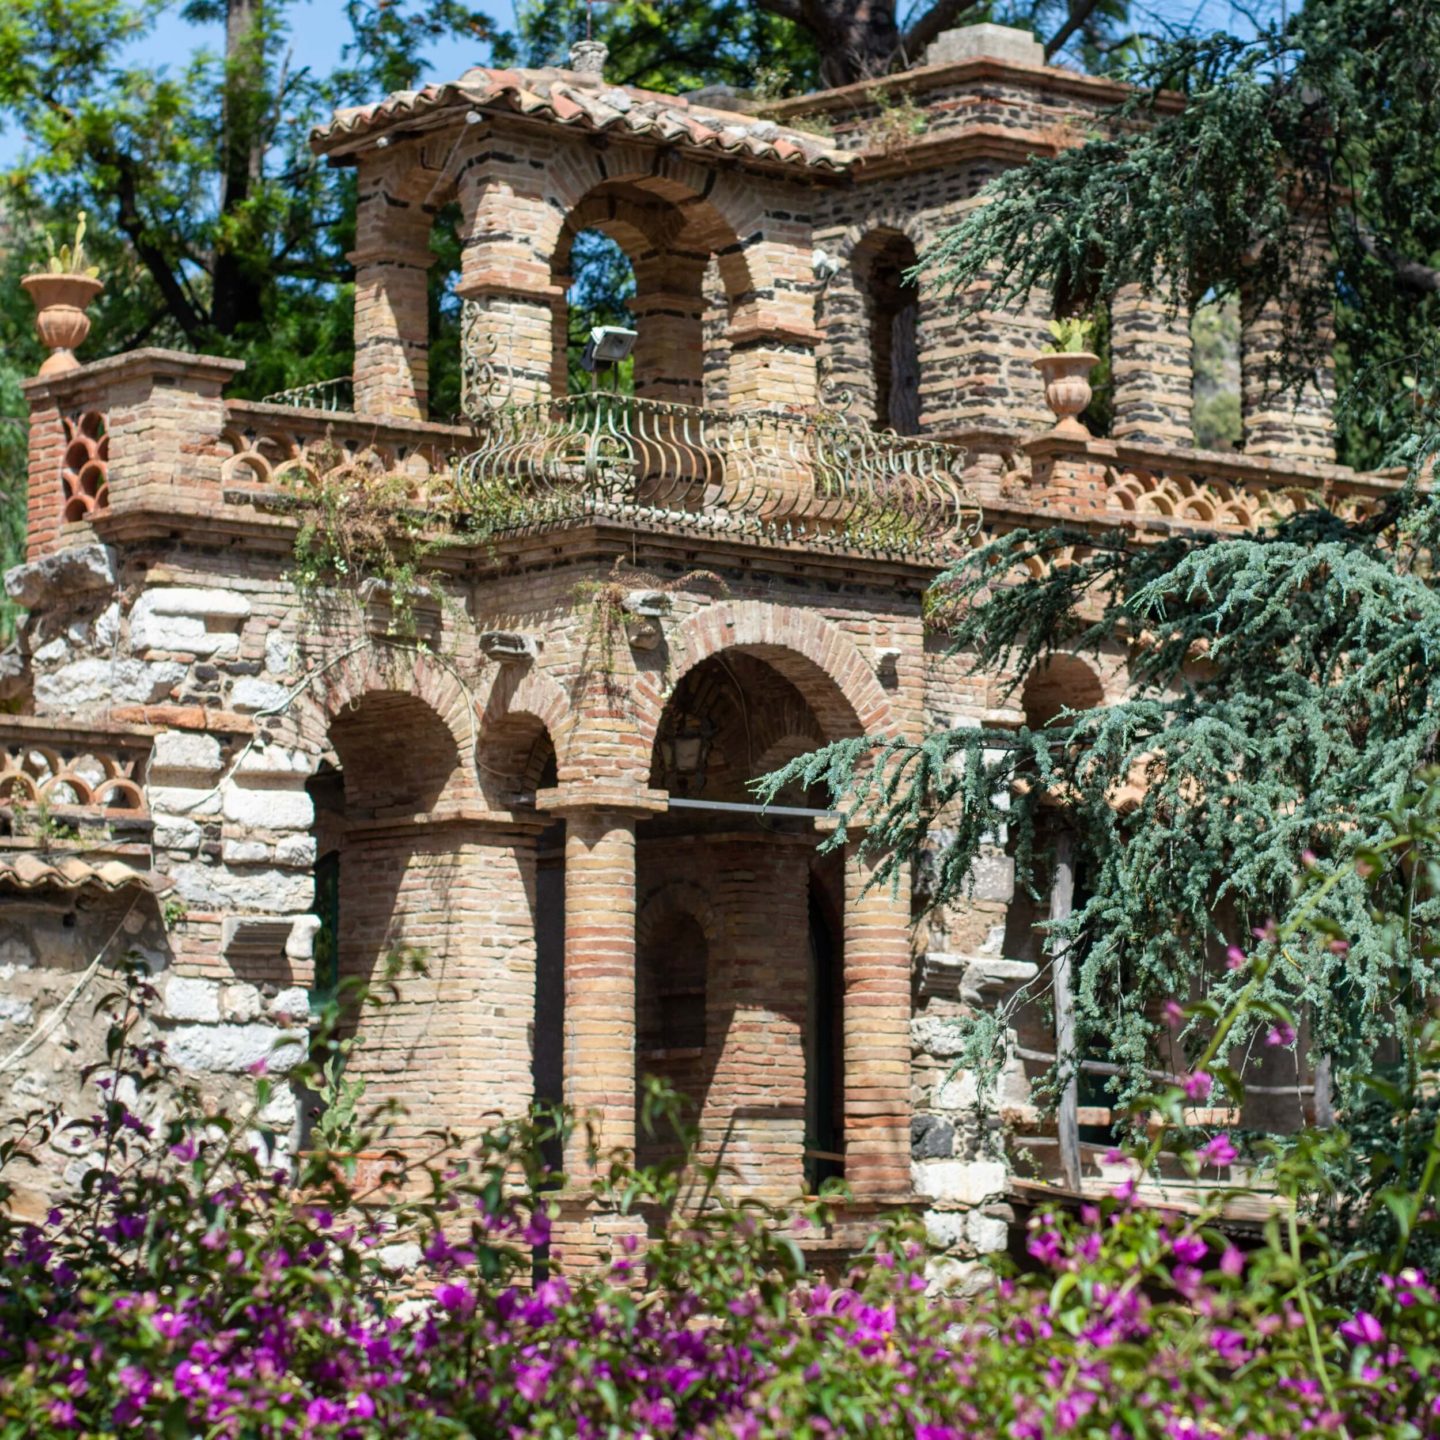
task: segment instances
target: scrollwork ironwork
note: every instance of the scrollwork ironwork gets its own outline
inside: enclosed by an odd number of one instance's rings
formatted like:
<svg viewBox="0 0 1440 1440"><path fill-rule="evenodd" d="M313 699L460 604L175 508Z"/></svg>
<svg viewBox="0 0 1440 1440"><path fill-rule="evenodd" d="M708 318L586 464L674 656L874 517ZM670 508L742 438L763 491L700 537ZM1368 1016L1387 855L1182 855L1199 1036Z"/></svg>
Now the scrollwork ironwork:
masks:
<svg viewBox="0 0 1440 1440"><path fill-rule="evenodd" d="M869 431L832 412L810 414L760 409L720 411L601 392L499 407L482 423L476 449L456 464L457 487L462 505L481 528L495 534L597 515L666 524L699 532L803 542L819 547L942 559L962 547L978 528L981 514L961 479L964 450L941 442Z"/></svg>

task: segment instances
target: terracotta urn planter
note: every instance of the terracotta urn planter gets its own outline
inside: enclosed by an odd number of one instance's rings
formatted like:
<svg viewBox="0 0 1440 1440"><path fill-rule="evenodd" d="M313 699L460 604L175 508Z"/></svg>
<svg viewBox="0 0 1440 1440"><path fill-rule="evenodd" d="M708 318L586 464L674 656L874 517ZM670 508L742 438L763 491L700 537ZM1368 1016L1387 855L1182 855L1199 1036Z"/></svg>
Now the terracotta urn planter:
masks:
<svg viewBox="0 0 1440 1440"><path fill-rule="evenodd" d="M36 308L36 328L42 342L52 352L40 368L39 375L46 376L60 374L79 368L79 363L73 352L88 336L92 325L85 310L103 289L102 281L83 274L37 273L22 278L21 285L29 294Z"/></svg>
<svg viewBox="0 0 1440 1440"><path fill-rule="evenodd" d="M1087 377L1100 358L1091 352L1042 353L1032 362L1044 379L1047 404L1058 419L1054 428L1057 433L1089 438L1089 431L1077 418L1090 402L1093 391Z"/></svg>

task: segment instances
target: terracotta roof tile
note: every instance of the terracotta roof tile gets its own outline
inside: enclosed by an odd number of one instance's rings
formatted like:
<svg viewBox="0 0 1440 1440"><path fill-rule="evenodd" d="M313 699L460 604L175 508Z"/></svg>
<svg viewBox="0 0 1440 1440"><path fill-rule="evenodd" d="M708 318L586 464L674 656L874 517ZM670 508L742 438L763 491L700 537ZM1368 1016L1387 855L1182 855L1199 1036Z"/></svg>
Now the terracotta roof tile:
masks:
<svg viewBox="0 0 1440 1440"><path fill-rule="evenodd" d="M141 871L118 859L90 860L78 855L42 855L26 852L0 853L0 887L28 891L60 889L68 892L94 886L114 892L134 885L153 894L160 894L172 888L173 881L152 871Z"/></svg>
<svg viewBox="0 0 1440 1440"><path fill-rule="evenodd" d="M311 132L311 147L321 153L353 152L391 126L424 126L445 121L447 111L475 109L500 114L511 112L596 132L605 131L737 155L754 163L841 172L856 159L820 136L781 128L774 121L690 103L684 98L615 85L602 88L562 70L500 70L475 67L455 82L396 92L371 105L337 110L331 122Z"/></svg>

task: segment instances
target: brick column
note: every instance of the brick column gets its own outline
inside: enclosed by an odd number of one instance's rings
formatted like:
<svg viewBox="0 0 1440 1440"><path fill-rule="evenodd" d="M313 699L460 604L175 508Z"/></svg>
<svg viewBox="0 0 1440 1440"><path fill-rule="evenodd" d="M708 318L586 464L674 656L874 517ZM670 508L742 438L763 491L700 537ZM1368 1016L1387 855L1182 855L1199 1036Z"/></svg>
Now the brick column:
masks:
<svg viewBox="0 0 1440 1440"><path fill-rule="evenodd" d="M1274 299L1266 300L1253 287L1242 284L1240 303L1241 325L1241 403L1245 454L1253 456L1317 463L1333 463L1335 454L1332 406L1334 394L1333 317L1328 308L1321 314L1287 314ZM1327 265L1326 243L1315 216L1300 209L1294 216L1292 238L1296 248L1297 270L1306 281L1321 281ZM1276 363L1284 349L1287 328L1301 332L1313 351L1315 369L1297 395L1294 389L1281 393L1277 386Z"/></svg>
<svg viewBox="0 0 1440 1440"><path fill-rule="evenodd" d="M357 413L383 416L389 419L427 419L429 354L428 311L428 272L432 259L426 241L409 250L395 247L353 252L348 257L356 267L355 308L354 406Z"/></svg>
<svg viewBox="0 0 1440 1440"><path fill-rule="evenodd" d="M846 856L844 932L844 972L845 1176L857 1199L871 1201L901 1198L910 1192L909 1136L911 1113L911 947L908 887L903 876L897 895L887 885L865 890L875 864L850 852Z"/></svg>
<svg viewBox="0 0 1440 1440"><path fill-rule="evenodd" d="M599 808L567 811L565 870L565 979L564 1096L580 1120L594 1117L602 1148L634 1149L635 1133L635 815ZM573 1180L584 1177L586 1135L582 1124L573 1137L566 1154L566 1170Z"/></svg>
<svg viewBox="0 0 1440 1440"><path fill-rule="evenodd" d="M1164 299L1147 294L1138 284L1119 289L1112 301L1110 333L1111 371L1114 388L1114 418L1110 433L1115 440L1193 447L1192 409L1193 365L1188 310L1169 316Z"/></svg>
<svg viewBox="0 0 1440 1440"><path fill-rule="evenodd" d="M356 248L348 257L356 267L354 388L356 412L396 419L428 419L429 320L428 315L428 272L433 259L428 244L434 214L421 200L427 174L413 145L369 154L361 159L357 180Z"/></svg>
<svg viewBox="0 0 1440 1440"><path fill-rule="evenodd" d="M1334 374L1327 320L1321 344L1324 353L1314 377L1297 395L1292 391L1280 393L1272 369L1283 347L1286 317L1275 301L1262 305L1241 293L1241 402L1245 454L1252 456L1333 464L1335 456L1333 415Z"/></svg>

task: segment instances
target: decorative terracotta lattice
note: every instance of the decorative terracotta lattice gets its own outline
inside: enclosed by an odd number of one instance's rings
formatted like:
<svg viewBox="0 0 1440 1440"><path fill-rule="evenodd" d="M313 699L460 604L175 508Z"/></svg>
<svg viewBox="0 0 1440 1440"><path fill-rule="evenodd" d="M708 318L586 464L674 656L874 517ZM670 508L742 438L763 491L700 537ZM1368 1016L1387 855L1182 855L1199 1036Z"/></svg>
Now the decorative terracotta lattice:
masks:
<svg viewBox="0 0 1440 1440"><path fill-rule="evenodd" d="M145 814L146 806L138 775L142 753L83 742L64 744L13 737L0 737L0 805L27 805L42 801L56 807L99 809L131 815Z"/></svg>
<svg viewBox="0 0 1440 1440"><path fill-rule="evenodd" d="M428 440L412 445L337 434L333 426L321 433L306 434L297 429L263 428L244 423L251 417L235 414L219 440L229 453L222 462L222 485L267 489L280 487L288 472L316 478L349 463L373 463L382 474L402 473L410 480L409 495L416 503L441 504L453 493L451 462L460 449Z"/></svg>
<svg viewBox="0 0 1440 1440"><path fill-rule="evenodd" d="M1313 508L1319 498L1315 492L1299 486L1264 487L1179 471L1163 472L1138 468L1106 473L1111 506L1134 514L1162 516L1223 528L1252 528L1278 522L1298 512Z"/></svg>
<svg viewBox="0 0 1440 1440"><path fill-rule="evenodd" d="M97 411L88 411L65 419L66 449L62 465L63 517L66 522L82 520L108 506L108 476L109 440L105 415Z"/></svg>

